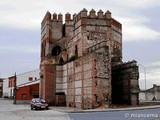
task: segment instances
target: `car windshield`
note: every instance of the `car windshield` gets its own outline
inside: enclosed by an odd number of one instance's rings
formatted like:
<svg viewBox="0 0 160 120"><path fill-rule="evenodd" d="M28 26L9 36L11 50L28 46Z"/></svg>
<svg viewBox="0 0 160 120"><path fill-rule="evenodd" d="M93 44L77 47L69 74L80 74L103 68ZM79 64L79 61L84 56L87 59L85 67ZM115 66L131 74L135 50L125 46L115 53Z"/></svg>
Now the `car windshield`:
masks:
<svg viewBox="0 0 160 120"><path fill-rule="evenodd" d="M42 99L38 99L34 101L37 103L45 102L46 101Z"/></svg>

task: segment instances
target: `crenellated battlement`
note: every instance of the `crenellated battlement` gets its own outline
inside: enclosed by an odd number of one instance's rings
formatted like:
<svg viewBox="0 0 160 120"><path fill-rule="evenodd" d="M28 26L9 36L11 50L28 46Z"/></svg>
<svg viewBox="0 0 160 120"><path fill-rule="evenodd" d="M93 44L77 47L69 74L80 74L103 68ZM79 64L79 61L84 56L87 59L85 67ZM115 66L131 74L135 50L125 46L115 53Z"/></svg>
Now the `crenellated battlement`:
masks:
<svg viewBox="0 0 160 120"><path fill-rule="evenodd" d="M83 10L78 13L79 14L74 15L73 19L75 23L76 22L78 21L82 18L95 19L112 19L111 14L111 13L108 9L105 13L104 15L104 12L100 9L97 13L96 15L96 11L94 9L90 9L92 10L88 12L85 8Z"/></svg>
<svg viewBox="0 0 160 120"><path fill-rule="evenodd" d="M104 107L108 106L110 102L114 104L129 104L138 105L138 93L139 89L138 84L138 77L139 77L137 61L133 60L125 63L122 60L122 24L113 18L112 19L112 14L109 10L105 11L100 10L96 11L92 9L88 11L84 7L80 12L73 14L66 12L66 14L57 13L55 12L51 13L47 11L43 19L41 26L41 60L40 67L41 71L40 93L40 97L44 98L48 103L52 103L56 105L60 105L63 103L68 107L72 107L84 109L90 109L100 107ZM59 97L63 97L62 100L56 99ZM53 92L46 92L51 91Z"/></svg>
<svg viewBox="0 0 160 120"><path fill-rule="evenodd" d="M137 66L137 61L133 60L131 61L125 62L122 64L116 65L111 68L114 69L121 69L124 68L122 69L131 68Z"/></svg>
<svg viewBox="0 0 160 120"><path fill-rule="evenodd" d="M51 20L54 21L63 21L63 15L60 13L57 15L55 12L52 16L51 14L48 10L44 17L42 21L42 26L45 22L46 21L50 20L49 21Z"/></svg>
<svg viewBox="0 0 160 120"><path fill-rule="evenodd" d="M78 14L82 15L79 17L84 18L82 17L91 18L95 18L99 19L97 18L104 19L111 19L111 13L108 9L106 13L105 11L105 14L103 14L104 12L100 9L97 13L96 15L96 11L93 9L92 8L90 12L89 10L89 14L88 12L85 8Z"/></svg>
<svg viewBox="0 0 160 120"><path fill-rule="evenodd" d="M75 24L80 20L83 18L90 19L103 20L101 19L106 20L111 20L111 24L112 24L120 29L122 29L121 23L120 23L114 19L112 18L111 13L108 9L105 13L100 9L97 13L94 9L92 9L88 12L84 7L83 10L80 11L80 12L76 14L76 13L72 15L72 19L71 16L71 15L68 11L65 15L65 19L64 17L65 22L74 21L71 23ZM49 20L54 21L58 21L63 22L63 16L60 12L58 15L56 13L52 14L48 11L47 12L42 22L42 26L43 25L45 21Z"/></svg>
<svg viewBox="0 0 160 120"><path fill-rule="evenodd" d="M122 29L122 24L113 18L112 19L111 21L112 25L113 25L118 28L121 29Z"/></svg>

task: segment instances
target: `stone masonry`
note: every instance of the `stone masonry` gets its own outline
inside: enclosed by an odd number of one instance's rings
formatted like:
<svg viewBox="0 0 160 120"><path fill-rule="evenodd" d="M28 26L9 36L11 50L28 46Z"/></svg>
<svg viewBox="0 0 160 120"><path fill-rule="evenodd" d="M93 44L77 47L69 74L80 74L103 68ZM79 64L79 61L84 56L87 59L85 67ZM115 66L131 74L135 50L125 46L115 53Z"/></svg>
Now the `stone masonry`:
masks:
<svg viewBox="0 0 160 120"><path fill-rule="evenodd" d="M138 66L135 65L137 64L135 60L134 60L132 61L118 65L112 67L112 103L122 104L126 104L137 105L139 102L139 94L136 93L139 93L138 79L139 77L138 70Z"/></svg>
<svg viewBox="0 0 160 120"><path fill-rule="evenodd" d="M109 105L111 103L119 104L123 103L130 104L138 104L138 94L139 90L138 83L138 67L136 61L123 64L122 59L122 25L111 16L111 12L107 10L108 11L104 13L101 9L97 13L93 8L89 13L85 8L77 14L74 14L72 18L70 13L65 13L65 21L63 24L63 16L61 13L57 15L56 13L52 14L49 12L47 12L41 24L41 53L40 74L41 78L40 87L40 97L44 98L48 103L55 105L66 105L71 107L75 107L85 109L90 109L95 108L101 106ZM120 91L122 91L121 96L117 97ZM122 84L129 83L129 87ZM118 98L122 102L118 102ZM120 78L120 75L125 76ZM126 91L131 91L127 94ZM126 98L126 94L128 95Z"/></svg>

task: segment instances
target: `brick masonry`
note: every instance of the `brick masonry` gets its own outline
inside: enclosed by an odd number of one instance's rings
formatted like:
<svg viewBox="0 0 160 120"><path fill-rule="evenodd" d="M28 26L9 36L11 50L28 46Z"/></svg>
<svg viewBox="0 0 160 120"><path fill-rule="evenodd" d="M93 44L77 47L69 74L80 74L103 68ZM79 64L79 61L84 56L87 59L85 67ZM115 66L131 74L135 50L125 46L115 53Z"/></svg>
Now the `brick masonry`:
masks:
<svg viewBox="0 0 160 120"><path fill-rule="evenodd" d="M119 85L119 81L113 80L117 78L113 76L118 74L118 76L122 73L129 75L133 72L138 75L138 71L134 69L130 69L131 66L129 64L126 71L119 68L124 68L121 66L128 66L122 63L122 25L111 16L111 12L107 10L104 14L102 10L99 10L97 13L93 8L88 14L86 9L84 9L77 14L74 14L72 19L69 13L65 14L65 21L63 25L63 15L54 13L52 16L50 12L47 12L41 24L41 60L40 67L41 71L40 73L41 77L40 88L40 97L44 98L51 104L60 103L60 98L64 98L67 106L80 108L87 109L95 108L100 106L104 106L110 104L116 97L116 87L112 87L114 82L115 86ZM137 95L138 82L134 82L139 79L136 76L135 80L131 80L131 77L123 77L122 82L130 82L132 86L132 82L136 87L128 87L124 91L128 90L133 91L128 94L133 93ZM127 104L137 100L133 94L126 103ZM120 74L117 72L115 72L117 68L120 70ZM125 88L118 87L121 92ZM120 99L126 99L125 95ZM136 67L136 62L134 64ZM120 66L118 67L113 67L115 66ZM112 69L114 68L114 72Z"/></svg>

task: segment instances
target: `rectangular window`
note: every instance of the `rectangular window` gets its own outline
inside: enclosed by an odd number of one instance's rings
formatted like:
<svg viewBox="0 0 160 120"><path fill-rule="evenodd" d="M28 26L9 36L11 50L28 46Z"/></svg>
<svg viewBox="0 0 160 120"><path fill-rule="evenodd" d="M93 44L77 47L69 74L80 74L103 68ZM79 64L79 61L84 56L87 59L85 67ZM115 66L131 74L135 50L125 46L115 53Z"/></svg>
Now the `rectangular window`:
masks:
<svg viewBox="0 0 160 120"><path fill-rule="evenodd" d="M22 99L26 99L27 97L26 93L22 93L21 97Z"/></svg>
<svg viewBox="0 0 160 120"><path fill-rule="evenodd" d="M11 82L11 87L14 87L14 79L12 79Z"/></svg>
<svg viewBox="0 0 160 120"><path fill-rule="evenodd" d="M10 79L9 82L8 87L10 87Z"/></svg>
<svg viewBox="0 0 160 120"><path fill-rule="evenodd" d="M33 79L33 77L29 77L29 81L32 81Z"/></svg>

